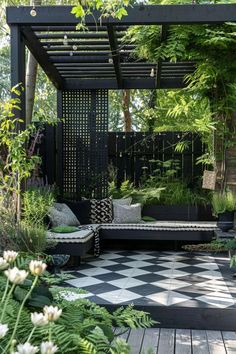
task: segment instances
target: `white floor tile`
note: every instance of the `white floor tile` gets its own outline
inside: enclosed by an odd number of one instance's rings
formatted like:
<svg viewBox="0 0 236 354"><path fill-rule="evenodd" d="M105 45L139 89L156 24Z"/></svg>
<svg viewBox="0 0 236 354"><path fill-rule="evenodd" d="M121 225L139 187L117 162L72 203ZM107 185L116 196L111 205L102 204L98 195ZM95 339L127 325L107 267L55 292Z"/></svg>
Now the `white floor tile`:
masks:
<svg viewBox="0 0 236 354"><path fill-rule="evenodd" d="M198 301L201 301L213 306L220 308L226 308L230 306L234 305L234 301L231 295L227 293L221 292L213 292L208 294L197 298Z"/></svg>
<svg viewBox="0 0 236 354"><path fill-rule="evenodd" d="M212 270L208 270L210 271L200 272L196 274L199 276L205 278L214 279L218 279L222 278L223 279L221 272Z"/></svg>
<svg viewBox="0 0 236 354"><path fill-rule="evenodd" d="M129 267L140 268L153 265L153 264L148 262L142 261L133 261L125 263L125 266Z"/></svg>
<svg viewBox="0 0 236 354"><path fill-rule="evenodd" d="M164 276L168 278L175 278L185 276L189 274L189 273L178 270L172 269L168 269L166 270L155 272L154 273L159 275Z"/></svg>
<svg viewBox="0 0 236 354"><path fill-rule="evenodd" d="M120 288L124 288L124 289L133 287L145 284L148 284L143 281L137 279L125 277L125 278L118 279L113 281L109 281L109 284L111 284Z"/></svg>
<svg viewBox="0 0 236 354"><path fill-rule="evenodd" d="M142 269L130 268L127 269L118 271L115 272L122 275L123 275L127 277L134 277L146 274L149 274L149 272Z"/></svg>
<svg viewBox="0 0 236 354"><path fill-rule="evenodd" d="M94 285L98 284L103 283L103 281L96 278L90 277L89 276L87 277L79 278L68 280L65 282L75 287L82 288L86 286Z"/></svg>
<svg viewBox="0 0 236 354"><path fill-rule="evenodd" d="M163 291L165 292L155 293L157 294L152 294L146 297L158 303L159 303L165 306L168 306L180 303L186 301L190 299L190 297L183 295L173 291Z"/></svg>
<svg viewBox="0 0 236 354"><path fill-rule="evenodd" d="M141 297L143 297L142 296L129 291L124 289L120 289L122 290L117 290L101 294L97 295L99 297L103 299L112 303L117 304L125 302L132 301Z"/></svg>

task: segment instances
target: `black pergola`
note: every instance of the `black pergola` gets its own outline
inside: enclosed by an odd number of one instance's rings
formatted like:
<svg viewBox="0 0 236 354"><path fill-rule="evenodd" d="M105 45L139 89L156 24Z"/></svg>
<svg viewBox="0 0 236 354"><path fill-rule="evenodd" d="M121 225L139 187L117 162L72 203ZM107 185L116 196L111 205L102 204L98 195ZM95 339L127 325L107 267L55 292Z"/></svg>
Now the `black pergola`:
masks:
<svg viewBox="0 0 236 354"><path fill-rule="evenodd" d="M136 45L123 40L124 35L130 26L137 25L161 25L160 38L163 42L166 38L169 25L216 24L236 21L236 4L214 5L194 5L141 5L128 9L128 15L119 20L112 18L104 19L99 26L99 13L94 12L94 16L87 16L86 21L89 30L84 32L76 30L78 20L71 12L72 6L44 6L36 7L36 16L32 16L32 6L7 7L7 22L11 29L11 83L13 87L19 83L25 84L25 44L58 90L58 116L65 118L65 123L59 127L57 135L57 167L57 180L62 190L67 190L73 193L79 190L78 183L78 177L86 182L87 171L103 172L106 160L97 161L97 153L106 156L106 141L108 110L107 89L147 89L180 88L185 86L184 79L185 75L193 72L195 68L194 62L169 62L161 61L153 63L137 59L133 54ZM21 96L21 116L24 116L25 96ZM71 165L78 164L78 160L82 169L80 173ZM89 164L80 153L89 156ZM100 195L105 194L105 187L101 187ZM105 186L104 176L99 185ZM83 136L83 145L80 144ZM72 126L74 133L71 132Z"/></svg>

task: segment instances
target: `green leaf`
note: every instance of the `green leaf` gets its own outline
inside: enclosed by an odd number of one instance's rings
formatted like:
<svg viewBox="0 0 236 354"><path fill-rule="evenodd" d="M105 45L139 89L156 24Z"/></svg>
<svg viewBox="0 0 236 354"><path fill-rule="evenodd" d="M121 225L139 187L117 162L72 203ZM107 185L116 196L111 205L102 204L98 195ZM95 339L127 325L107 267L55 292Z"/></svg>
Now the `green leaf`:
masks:
<svg viewBox="0 0 236 354"><path fill-rule="evenodd" d="M71 11L71 13L75 15L76 18L81 18L85 16L85 12L81 4L77 4L79 5L74 6Z"/></svg>

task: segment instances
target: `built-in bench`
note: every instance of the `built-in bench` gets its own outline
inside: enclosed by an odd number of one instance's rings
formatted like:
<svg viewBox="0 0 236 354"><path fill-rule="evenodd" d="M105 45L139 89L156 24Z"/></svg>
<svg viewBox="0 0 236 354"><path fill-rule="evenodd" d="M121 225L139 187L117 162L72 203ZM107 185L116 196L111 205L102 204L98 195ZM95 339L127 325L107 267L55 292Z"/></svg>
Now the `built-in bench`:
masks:
<svg viewBox="0 0 236 354"><path fill-rule="evenodd" d="M104 239L133 240L150 240L183 241L210 241L213 237L217 227L215 222L203 222L159 221L153 223L128 224L106 224L82 226L78 231L71 233L58 233L48 232L48 240L55 242L55 246L51 248L51 253L58 254L68 254L79 257L85 255L94 245L94 238L95 234L99 235L99 238Z"/></svg>

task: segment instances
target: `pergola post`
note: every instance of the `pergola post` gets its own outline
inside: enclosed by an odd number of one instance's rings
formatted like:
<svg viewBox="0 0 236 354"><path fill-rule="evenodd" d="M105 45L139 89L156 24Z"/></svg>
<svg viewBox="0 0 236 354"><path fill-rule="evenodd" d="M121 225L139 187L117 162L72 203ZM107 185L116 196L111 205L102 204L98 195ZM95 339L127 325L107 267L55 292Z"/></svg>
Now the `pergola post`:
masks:
<svg viewBox="0 0 236 354"><path fill-rule="evenodd" d="M23 89L20 97L13 93L12 94L12 98L20 98L20 110L15 110L14 114L16 118L21 118L24 122L19 128L24 129L25 125L25 44L20 28L20 26L16 25L10 25L11 35L11 88L17 85L21 85Z"/></svg>

